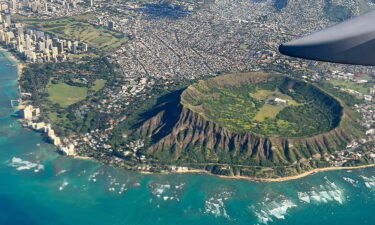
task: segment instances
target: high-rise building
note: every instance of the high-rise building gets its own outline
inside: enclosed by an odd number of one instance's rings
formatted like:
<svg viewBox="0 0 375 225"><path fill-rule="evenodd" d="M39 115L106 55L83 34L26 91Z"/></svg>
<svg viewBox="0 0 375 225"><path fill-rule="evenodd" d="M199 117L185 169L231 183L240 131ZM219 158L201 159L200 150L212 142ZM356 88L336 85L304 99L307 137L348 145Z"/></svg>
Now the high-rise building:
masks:
<svg viewBox="0 0 375 225"><path fill-rule="evenodd" d="M60 41L57 46L58 46L58 49L60 53L63 53L64 51L64 42L62 41Z"/></svg>
<svg viewBox="0 0 375 225"><path fill-rule="evenodd" d="M73 52L76 54L78 51L78 46L79 42L78 41L74 41L73 44Z"/></svg>
<svg viewBox="0 0 375 225"><path fill-rule="evenodd" d="M5 35L5 41L6 45L9 45L11 41L14 37L14 33L10 31L8 32L6 32Z"/></svg>
<svg viewBox="0 0 375 225"><path fill-rule="evenodd" d="M67 41L67 47L70 51L72 47L72 42L71 41Z"/></svg>
<svg viewBox="0 0 375 225"><path fill-rule="evenodd" d="M18 46L18 50L21 54L22 53L26 50L24 50L24 46L21 44L19 44Z"/></svg>
<svg viewBox="0 0 375 225"><path fill-rule="evenodd" d="M11 24L11 17L8 13L5 17L5 22L9 27Z"/></svg>
<svg viewBox="0 0 375 225"><path fill-rule="evenodd" d="M52 56L53 58L57 58L58 54L58 48L56 47L52 47Z"/></svg>
<svg viewBox="0 0 375 225"><path fill-rule="evenodd" d="M42 52L43 50L44 52L45 46L45 42L41 41L39 42L38 43L38 50Z"/></svg>
<svg viewBox="0 0 375 225"><path fill-rule="evenodd" d="M18 4L17 0L11 0L10 4L10 8L12 12L16 12L18 8Z"/></svg>
<svg viewBox="0 0 375 225"><path fill-rule="evenodd" d="M31 39L29 34L26 34L25 38L26 40L26 49L29 50L31 49Z"/></svg>
<svg viewBox="0 0 375 225"><path fill-rule="evenodd" d="M33 106L29 105L27 106L26 106L22 112L23 116L24 119L27 120L32 120L33 118L33 110L34 112Z"/></svg>
<svg viewBox="0 0 375 225"><path fill-rule="evenodd" d="M84 43L83 44L83 51L88 51L88 44Z"/></svg>
<svg viewBox="0 0 375 225"><path fill-rule="evenodd" d="M46 44L46 48L47 50L51 48L52 48L52 40L48 38L47 37Z"/></svg>

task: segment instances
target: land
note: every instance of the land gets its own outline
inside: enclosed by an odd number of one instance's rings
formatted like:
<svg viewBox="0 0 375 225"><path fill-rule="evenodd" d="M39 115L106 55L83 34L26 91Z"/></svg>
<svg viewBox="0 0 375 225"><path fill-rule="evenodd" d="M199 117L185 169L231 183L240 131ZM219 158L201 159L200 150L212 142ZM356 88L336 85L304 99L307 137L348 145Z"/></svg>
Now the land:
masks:
<svg viewBox="0 0 375 225"><path fill-rule="evenodd" d="M104 51L108 51L113 50L123 45L128 41L128 37L122 33L114 31L93 25L84 21L82 21L82 17L63 18L51 19L47 20L43 19L33 19L18 17L18 21L24 23L27 27L31 27L45 32L50 33L62 38L76 40L80 40L97 49Z"/></svg>
<svg viewBox="0 0 375 225"><path fill-rule="evenodd" d="M65 83L59 83L55 84L49 84L47 88L48 88L49 100L54 103L58 104L62 107L65 108L86 98L88 90L87 88L83 87L79 87L71 86Z"/></svg>
<svg viewBox="0 0 375 225"><path fill-rule="evenodd" d="M236 74L229 76L223 76L219 79L213 79L199 82L199 83L190 87L182 96L182 103L193 111L200 114L205 118L216 122L226 127L232 131L241 132L251 131L263 135L271 135L295 137L307 136L311 136L317 133L323 133L332 129L339 120L341 109L338 102L327 98L321 98L325 95L321 90L305 83L292 80L280 74L272 76L265 73L249 73L247 74ZM258 79L262 82L254 82L246 81L246 76L250 76L252 80ZM247 84L236 83L239 80ZM234 79L230 82L228 79Z"/></svg>
<svg viewBox="0 0 375 225"><path fill-rule="evenodd" d="M109 165L134 170L153 172L178 172L186 168L209 171L216 174L231 176L241 171L244 176L256 178L273 178L290 176L323 167L342 167L374 163L375 149L373 145L375 138L374 100L375 92L372 68L318 63L281 56L277 51L278 44L374 8L374 4L366 0L354 1L350 0L286 1L276 4L270 1L157 1L97 1L91 2L71 1L46 2L42 0L28 4L20 3L18 7L3 10L2 15L11 14L13 23L3 31L19 35L19 23L24 23L24 34L30 34L31 45L30 50L37 55L21 53L17 35L10 43L2 43L28 64L20 78L20 89L24 106L32 105L41 112L24 123L37 128L45 127L61 140L54 143L62 153L74 156L93 158ZM173 96L180 96L184 89L203 80L230 73L241 73L250 71L261 71L284 74L291 78L306 82L339 102L344 115L356 120L359 127L350 123L345 125L349 133L354 130L361 130L360 135L340 137L336 142L343 145L330 147L339 151L309 152L317 146L296 151L283 160L285 153L242 162L233 162L230 154L223 154L217 157L228 162L194 162L204 157L195 154L194 148L187 148L182 158L192 160L175 166L168 150L157 152L153 155L146 151L148 146L169 133L159 133L175 126L153 127L156 132L147 133L150 127L139 133L130 135L136 125L144 124L144 118L152 118L162 109L166 115L158 118L173 124L184 108ZM320 102L301 101L291 93L284 92L278 88L271 90L260 88L248 96L233 90L228 93L220 93L229 105L216 113L226 112L227 116L203 114L211 120L202 120L201 116L195 118L214 127L225 126L233 134L253 132L255 136L269 136L290 139L316 135L324 129L326 134L335 127L331 123L336 116L318 119L313 114ZM39 43L47 43L49 39L55 39L53 46L62 43L64 51L59 47L57 57L49 58L45 52L39 50ZM49 92L51 85L55 88L61 86L74 90L86 90L80 94L61 90ZM270 98L277 98L288 101L288 106L269 104ZM206 103L215 112L215 104L223 104L214 99ZM199 129L191 133L181 134L176 139L197 134ZM310 125L298 130L297 124L302 121ZM242 101L250 105L258 103L251 112ZM78 48L68 47L68 43L74 44L76 40ZM179 110L172 111L167 108L177 105ZM263 125L254 129L254 121ZM329 137L334 140L343 133ZM307 112L300 111L307 104ZM240 118L241 112L249 118ZM329 112L317 114L336 115ZM290 129L296 132L287 134Z"/></svg>
<svg viewBox="0 0 375 225"><path fill-rule="evenodd" d="M230 176L269 177L276 177L285 174L292 175L304 172L318 167L327 166L331 160L322 160L329 155L344 150L348 144L361 135L362 132L356 118L351 115L346 108L328 94L321 92L304 82L292 79L279 74L256 73L224 75L194 84L183 91L178 91L162 98L150 109L140 112L138 119L130 118L119 125L114 132L119 136L113 138L111 143L115 149L124 149L123 154L126 154L129 162L142 155L142 168L146 168L150 171L159 171L175 165L182 167L201 169L216 174ZM322 121L317 112L308 116L310 120L301 121L296 127L318 125L314 133L294 133L291 138L290 127L285 133L281 128L277 134L267 126L263 129L255 129L251 124L258 121L252 119L261 108L263 103L255 103L250 93L257 93L257 87L262 87L274 92L278 87L284 95L304 96L304 100L298 99L300 103L304 101L313 99L325 116L329 118L329 111L332 115L329 130L325 130L319 125ZM211 99L221 99L220 103L215 103L216 108L224 110L234 109L227 104L233 104L239 108L251 105L246 100L250 101L254 105L261 106L253 109L253 117L245 115L243 120L235 124L221 119L226 117L225 113L214 114L211 107ZM236 112L227 119L238 119L238 115L244 115L242 111ZM139 147L135 150L130 146L136 141ZM240 90L242 98L232 93ZM217 95L224 92L230 99ZM294 116L285 120L285 124L294 119ZM248 130L239 129L242 123ZM242 99L236 102L231 98ZM303 132L310 132L304 128ZM281 84L288 88L282 88Z"/></svg>

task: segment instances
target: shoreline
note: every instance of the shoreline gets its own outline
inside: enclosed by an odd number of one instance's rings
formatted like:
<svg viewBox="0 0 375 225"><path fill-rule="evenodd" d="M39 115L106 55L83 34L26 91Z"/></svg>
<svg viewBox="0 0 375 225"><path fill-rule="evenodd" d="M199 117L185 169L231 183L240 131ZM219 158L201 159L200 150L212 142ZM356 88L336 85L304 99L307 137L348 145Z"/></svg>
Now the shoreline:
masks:
<svg viewBox="0 0 375 225"><path fill-rule="evenodd" d="M4 47L0 45L0 51L4 51L8 53L7 57L12 60L16 62L17 64L17 69L18 75L17 80L19 79L22 74L24 69L26 68L27 64L16 57L9 49L5 48Z"/></svg>
<svg viewBox="0 0 375 225"><path fill-rule="evenodd" d="M227 176L217 175L218 177L227 179L244 180L260 182L275 182L275 183L279 182L283 182L300 179L303 178L308 177L308 176L323 172L335 171L342 170L355 170L369 168L375 167L375 164L368 164L370 165L365 165L350 167L331 167L319 168L296 175L292 176L276 178L254 178L242 176Z"/></svg>
<svg viewBox="0 0 375 225"><path fill-rule="evenodd" d="M203 174L215 176L222 179L242 180L254 182L275 183L296 180L310 176L318 173L325 172L343 170L355 170L375 167L375 164L368 164L370 165L365 165L350 167L331 167L319 168L315 169L296 175L284 177L274 178L258 178L242 176L231 176L219 175L211 173L208 171L195 169L179 171L172 171L156 173L152 172L142 171L139 173L146 174L199 174Z"/></svg>
<svg viewBox="0 0 375 225"><path fill-rule="evenodd" d="M164 175L173 174L202 174L215 176L223 179L244 180L254 182L283 182L300 179L308 176L323 172L342 170L351 170L368 168L375 167L375 164L370 164L368 165L364 165L352 167L333 167L319 168L315 169L296 175L284 177L276 178L258 178L242 176L227 176L214 174L210 172L205 170L184 168L180 170L174 171L150 172L148 171L135 171L141 174L153 175L154 174L166 174ZM22 61L15 56L12 52L0 45L0 51L4 51L10 53L6 56L17 63L17 71L18 73L17 82L27 65ZM75 159L99 161L92 157L74 155L67 156Z"/></svg>
<svg viewBox="0 0 375 225"><path fill-rule="evenodd" d="M127 171L133 171L145 175L162 175L185 174L194 174L209 175L217 177L221 179L241 180L246 181L254 182L273 183L285 182L295 180L301 179L306 177L320 173L325 172L344 170L357 170L362 169L371 168L375 167L375 164L370 164L366 165L346 167L332 167L318 168L308 171L296 175L276 178L259 178L243 176L229 176L214 174L210 172L205 170L195 169L184 169L172 171L153 172L141 170L129 170L122 168ZM91 157L81 156L76 155L74 156L67 156L77 159L88 160L92 160L101 163L101 162L96 159ZM105 164L104 165L111 166L106 164Z"/></svg>

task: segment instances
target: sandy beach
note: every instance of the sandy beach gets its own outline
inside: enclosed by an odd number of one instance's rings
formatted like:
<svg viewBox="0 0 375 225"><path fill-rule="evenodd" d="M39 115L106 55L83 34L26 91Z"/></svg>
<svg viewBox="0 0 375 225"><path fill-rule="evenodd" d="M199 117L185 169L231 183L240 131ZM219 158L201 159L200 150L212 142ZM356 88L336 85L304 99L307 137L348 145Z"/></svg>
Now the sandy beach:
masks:
<svg viewBox="0 0 375 225"><path fill-rule="evenodd" d="M321 172L333 171L338 170L351 170L375 167L375 164L368 164L370 165L365 165L354 167L335 167L319 168L309 171L293 176L284 177L276 178L254 178L242 176L222 176L218 175L218 177L229 179L236 179L253 181L264 182L281 182L299 179L302 178Z"/></svg>
<svg viewBox="0 0 375 225"><path fill-rule="evenodd" d="M139 173L146 174L204 174L209 175L216 176L223 179L227 179L244 180L255 182L282 182L300 179L320 172L324 172L340 170L351 170L368 168L375 167L375 164L368 164L370 165L365 165L354 167L331 167L314 169L297 175L277 178L257 178L242 176L226 176L213 174L205 170L191 169L175 171L165 172L156 173L152 172L142 171Z"/></svg>

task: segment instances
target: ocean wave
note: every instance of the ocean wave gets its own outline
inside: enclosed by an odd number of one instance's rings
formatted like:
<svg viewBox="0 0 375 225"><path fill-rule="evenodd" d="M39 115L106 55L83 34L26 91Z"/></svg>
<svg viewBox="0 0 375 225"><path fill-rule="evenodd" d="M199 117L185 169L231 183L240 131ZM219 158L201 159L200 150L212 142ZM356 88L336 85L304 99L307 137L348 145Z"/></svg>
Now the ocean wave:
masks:
<svg viewBox="0 0 375 225"><path fill-rule="evenodd" d="M10 162L9 164L10 166L15 168L20 171L23 170L29 170L33 169L35 173L36 172L39 172L44 169L44 165L42 164L32 162L25 160L20 159L22 158L13 157Z"/></svg>
<svg viewBox="0 0 375 225"><path fill-rule="evenodd" d="M97 171L95 172L89 176L88 180L94 182L98 181L97 180L97 176L101 174L105 174L104 173L103 171Z"/></svg>
<svg viewBox="0 0 375 225"><path fill-rule="evenodd" d="M224 199L211 197L211 198L205 201L205 209L204 213L215 215L213 216L218 217L222 216L226 218L229 218L229 216L226 211L224 203Z"/></svg>
<svg viewBox="0 0 375 225"><path fill-rule="evenodd" d="M333 201L339 202L338 203L343 205L345 198L343 189L339 188L336 184L326 179L326 183L323 185L318 186L320 187L313 187L311 191L303 192L298 192L297 194L300 201L306 203L313 203L311 202L320 203L325 203Z"/></svg>
<svg viewBox="0 0 375 225"><path fill-rule="evenodd" d="M182 192L185 185L185 183L170 184L170 183L161 184L159 183L153 183L149 185L149 187L153 196L154 196L165 201L171 200L180 201L180 197L181 193Z"/></svg>
<svg viewBox="0 0 375 225"><path fill-rule="evenodd" d="M58 172L57 172L55 176L58 176L62 174L67 172L67 170L62 170Z"/></svg>
<svg viewBox="0 0 375 225"><path fill-rule="evenodd" d="M232 195L232 193L228 191L224 191L224 192L219 193L205 201L205 206L204 213L207 214L211 214L215 216L216 217L224 217L229 219L230 218L226 210L224 202L225 201L229 200L229 199Z"/></svg>
<svg viewBox="0 0 375 225"><path fill-rule="evenodd" d="M155 184L153 188L152 189L152 194L157 197L160 198L160 196L164 193L169 189L171 188L171 185L169 184Z"/></svg>
<svg viewBox="0 0 375 225"><path fill-rule="evenodd" d="M375 178L374 176L370 177L361 176L361 177L363 180L366 187L372 190L375 190Z"/></svg>
<svg viewBox="0 0 375 225"><path fill-rule="evenodd" d="M343 179L347 182L351 184L355 187L359 187L359 183L358 185L359 182L356 180L352 179L348 177L343 177Z"/></svg>
<svg viewBox="0 0 375 225"><path fill-rule="evenodd" d="M69 183L65 180L64 180L62 184L59 188L59 191L65 190L63 189L67 186L68 186Z"/></svg>
<svg viewBox="0 0 375 225"><path fill-rule="evenodd" d="M276 200L272 200L271 198L267 198L262 202L257 204L250 207L253 211L257 218L260 223L267 224L268 222L272 222L275 219L280 219L280 220L284 219L287 214L288 210L297 206L295 203L288 199L284 196L278 196Z"/></svg>

